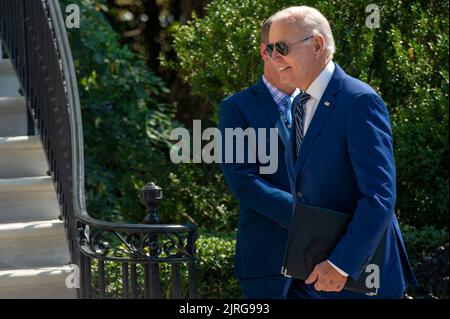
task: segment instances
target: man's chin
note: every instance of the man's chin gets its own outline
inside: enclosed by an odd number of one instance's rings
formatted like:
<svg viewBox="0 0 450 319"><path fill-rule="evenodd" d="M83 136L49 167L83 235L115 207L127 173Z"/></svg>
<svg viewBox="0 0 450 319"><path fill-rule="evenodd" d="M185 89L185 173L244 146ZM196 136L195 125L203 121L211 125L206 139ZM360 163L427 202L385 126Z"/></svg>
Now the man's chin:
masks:
<svg viewBox="0 0 450 319"><path fill-rule="evenodd" d="M285 85L295 86L293 84L293 78L291 76L287 75L286 76L280 75L280 82Z"/></svg>

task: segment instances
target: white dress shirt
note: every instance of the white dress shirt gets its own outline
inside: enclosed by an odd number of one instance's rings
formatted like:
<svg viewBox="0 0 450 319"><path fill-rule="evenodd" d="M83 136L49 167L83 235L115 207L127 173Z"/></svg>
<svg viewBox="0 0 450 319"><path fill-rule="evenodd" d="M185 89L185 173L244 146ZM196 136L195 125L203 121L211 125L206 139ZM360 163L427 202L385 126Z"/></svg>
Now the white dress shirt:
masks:
<svg viewBox="0 0 450 319"><path fill-rule="evenodd" d="M330 61L322 71L311 84L306 91L311 97L308 100L305 105L304 122L303 128L304 128L303 136L305 136L307 130L312 120L316 110L319 102L323 95L333 74L335 69L335 65L333 61Z"/></svg>
<svg viewBox="0 0 450 319"><path fill-rule="evenodd" d="M335 65L333 61L330 61L315 80L314 80L306 91L311 97L308 100L305 105L304 122L304 127L303 136L305 136L308 128L313 118L318 105L324 93L333 74L335 69ZM348 274L332 263L328 260L327 260L330 265L343 276L348 277Z"/></svg>

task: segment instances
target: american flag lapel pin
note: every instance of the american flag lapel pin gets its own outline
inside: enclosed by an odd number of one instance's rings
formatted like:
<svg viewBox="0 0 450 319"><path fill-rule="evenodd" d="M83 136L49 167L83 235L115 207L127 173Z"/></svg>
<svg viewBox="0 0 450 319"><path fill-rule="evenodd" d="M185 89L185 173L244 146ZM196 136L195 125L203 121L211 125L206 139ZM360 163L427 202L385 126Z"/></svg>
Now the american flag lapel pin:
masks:
<svg viewBox="0 0 450 319"><path fill-rule="evenodd" d="M324 104L326 107L330 107L331 105L332 104L328 101L325 101Z"/></svg>

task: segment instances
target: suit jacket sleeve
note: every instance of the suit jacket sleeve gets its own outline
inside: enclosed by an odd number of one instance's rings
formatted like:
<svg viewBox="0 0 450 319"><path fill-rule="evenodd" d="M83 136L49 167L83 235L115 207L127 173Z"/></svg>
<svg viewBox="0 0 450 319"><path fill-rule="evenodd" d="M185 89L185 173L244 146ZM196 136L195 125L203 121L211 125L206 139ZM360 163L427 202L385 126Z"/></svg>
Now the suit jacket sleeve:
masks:
<svg viewBox="0 0 450 319"><path fill-rule="evenodd" d="M355 98L348 120L347 131L348 152L360 193L356 208L346 233L340 240L329 258L331 262L347 273L356 281L365 270L366 264L375 251L387 226L392 220L396 198L395 171L392 136L388 112L385 105L379 96L374 93L361 95Z"/></svg>
<svg viewBox="0 0 450 319"><path fill-rule="evenodd" d="M225 163L224 156L225 152L223 150L222 162L221 167L226 181L231 191L242 205L246 206L277 223L281 227L288 228L291 218L293 200L291 194L275 187L259 176L257 163L251 163L247 160L248 150L248 145L246 140L244 147L245 152L244 163ZM233 129L238 128L245 130L248 126L244 117L236 105L225 99L221 104L219 116L219 126L222 136L222 149L225 149L225 129L229 128Z"/></svg>

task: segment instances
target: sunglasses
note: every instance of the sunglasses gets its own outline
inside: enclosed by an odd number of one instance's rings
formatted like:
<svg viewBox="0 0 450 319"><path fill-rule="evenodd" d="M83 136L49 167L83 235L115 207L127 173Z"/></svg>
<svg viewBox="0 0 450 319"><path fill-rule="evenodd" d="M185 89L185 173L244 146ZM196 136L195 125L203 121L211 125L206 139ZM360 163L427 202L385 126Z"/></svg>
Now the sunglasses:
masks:
<svg viewBox="0 0 450 319"><path fill-rule="evenodd" d="M271 58L274 50L274 49L280 54L284 56L288 55L289 51L289 47L300 43L308 40L314 37L314 34L310 36L297 42L291 44L287 44L287 43L282 41L274 44L267 44L266 47L266 51Z"/></svg>

